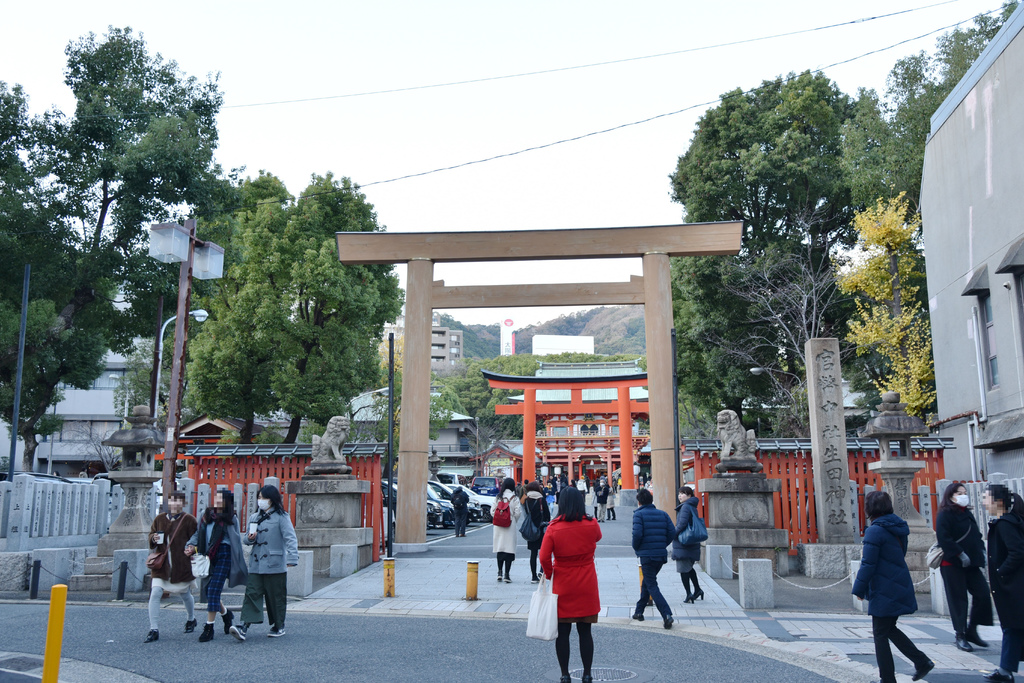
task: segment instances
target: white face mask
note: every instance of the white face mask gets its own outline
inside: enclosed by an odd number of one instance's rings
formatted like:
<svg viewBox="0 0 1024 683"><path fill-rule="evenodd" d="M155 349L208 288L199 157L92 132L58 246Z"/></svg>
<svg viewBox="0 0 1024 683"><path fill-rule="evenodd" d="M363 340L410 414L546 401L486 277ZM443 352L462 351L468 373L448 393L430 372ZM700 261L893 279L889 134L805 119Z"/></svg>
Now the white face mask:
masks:
<svg viewBox="0 0 1024 683"><path fill-rule="evenodd" d="M269 509L271 505L271 501L264 499L258 499L257 503L260 510L265 511Z"/></svg>
<svg viewBox="0 0 1024 683"><path fill-rule="evenodd" d="M954 496L953 501L958 505L962 507L966 507L970 504L970 499L968 495L964 494L961 494Z"/></svg>

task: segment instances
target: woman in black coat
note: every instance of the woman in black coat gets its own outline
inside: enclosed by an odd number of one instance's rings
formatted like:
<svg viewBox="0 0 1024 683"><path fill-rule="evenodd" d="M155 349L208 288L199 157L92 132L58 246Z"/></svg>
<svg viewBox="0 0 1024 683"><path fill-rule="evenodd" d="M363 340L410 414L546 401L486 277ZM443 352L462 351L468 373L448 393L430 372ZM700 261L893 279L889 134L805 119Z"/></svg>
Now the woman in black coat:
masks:
<svg viewBox="0 0 1024 683"><path fill-rule="evenodd" d="M986 551L983 538L974 516L969 507L970 502L964 484L955 482L947 486L940 503L936 527L937 541L943 552L943 559L940 569L955 636L956 648L968 652L973 651L972 643L981 647L988 647L988 643L979 636L976 628L980 625L993 625L992 605L988 585L983 571ZM971 597L972 603L968 619L968 593Z"/></svg>
<svg viewBox="0 0 1024 683"><path fill-rule="evenodd" d="M992 517L989 523L988 544L988 558L989 578L996 609L1003 633L1000 664L997 670L985 676L986 680L998 683L1011 683L1014 679L1012 673L1017 672L1024 643L1024 610L1020 609L1024 602L1024 500L1000 484L991 484L986 488L985 503L988 512Z"/></svg>
<svg viewBox="0 0 1024 683"><path fill-rule="evenodd" d="M546 524L551 520L550 510L541 489L541 485L537 481L532 481L526 487L526 493L523 505L525 512L530 515L533 522L538 528L544 529ZM527 540L527 547L530 551L530 563L532 578L531 583L539 583L540 578L537 569L538 558L543 538L543 532L540 537L535 540Z"/></svg>
<svg viewBox="0 0 1024 683"><path fill-rule="evenodd" d="M896 683L895 670L890 641L915 665L914 681L921 680L935 665L897 626L899 616L916 612L917 604L913 582L905 560L908 545L909 525L894 513L890 496L885 491L872 491L865 496L865 515L873 522L864 532L861 564L851 592L859 598L869 600L868 611L872 618L872 628L876 659L882 683Z"/></svg>
<svg viewBox="0 0 1024 683"><path fill-rule="evenodd" d="M699 585L694 564L700 560L700 543L683 545L677 540L680 533L689 526L692 518L698 515L698 500L694 495L693 489L688 486L681 486L678 491L679 504L676 508L677 515L676 522L675 536L672 542L672 559L676 561L676 570L680 573L682 582L686 591L685 603L693 603L698 599L703 599L704 593ZM693 588L691 592L691 582Z"/></svg>

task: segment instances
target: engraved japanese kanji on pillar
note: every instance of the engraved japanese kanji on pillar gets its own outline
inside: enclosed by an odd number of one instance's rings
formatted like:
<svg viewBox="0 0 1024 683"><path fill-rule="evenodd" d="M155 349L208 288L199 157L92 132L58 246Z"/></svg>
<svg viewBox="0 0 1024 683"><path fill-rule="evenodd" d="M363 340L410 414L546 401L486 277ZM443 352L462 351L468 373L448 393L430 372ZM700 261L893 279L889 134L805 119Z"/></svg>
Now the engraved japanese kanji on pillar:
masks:
<svg viewBox="0 0 1024 683"><path fill-rule="evenodd" d="M805 345L808 385L808 393L817 525L819 543L834 544L856 543L850 506L849 479L838 340L834 338L809 339Z"/></svg>

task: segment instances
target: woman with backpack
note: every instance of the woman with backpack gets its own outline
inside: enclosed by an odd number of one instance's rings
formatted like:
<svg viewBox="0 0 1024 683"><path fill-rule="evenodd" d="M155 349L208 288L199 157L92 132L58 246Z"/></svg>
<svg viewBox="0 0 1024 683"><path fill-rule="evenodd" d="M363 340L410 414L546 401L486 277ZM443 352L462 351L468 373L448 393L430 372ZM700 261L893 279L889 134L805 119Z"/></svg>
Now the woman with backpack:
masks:
<svg viewBox="0 0 1024 683"><path fill-rule="evenodd" d="M530 482L526 488L526 497L523 511L530 517L534 527L541 532L535 539L525 538L530 554L531 583L539 583L540 579L537 570L538 555L542 544L545 527L551 520L550 509L538 482Z"/></svg>
<svg viewBox="0 0 1024 683"><path fill-rule="evenodd" d="M492 515L493 541L492 547L497 556L499 582L511 583L510 574L511 565L515 558L515 553L517 542L517 523L521 515L522 507L516 493L516 484L512 478L505 478L494 503Z"/></svg>
<svg viewBox="0 0 1024 683"><path fill-rule="evenodd" d="M559 683L571 683L569 670L570 654L570 637L572 625L576 624L579 641L580 656L583 664L582 683L593 683L591 671L594 653L592 625L598 621L598 614L601 610L597 576L594 558L597 542L601 540L602 533L596 521L587 515L583 494L573 488L565 488L558 499L559 514L548 527L543 540L539 558L545 576L552 581L551 592L558 595L558 631L555 646L561 673Z"/></svg>
<svg viewBox="0 0 1024 683"><path fill-rule="evenodd" d="M198 552L208 557L210 561L210 571L206 586L208 605L207 619L198 642L207 642L213 639L215 621L217 614L221 614L224 626L224 633L229 634L234 617L233 612L222 605L221 594L225 583L232 587L247 584L247 573L241 539L238 529L238 520L234 510L233 494L226 489L220 489L214 494L213 505L207 508L199 521L199 526L187 543L186 554L190 556Z"/></svg>
<svg viewBox="0 0 1024 683"><path fill-rule="evenodd" d="M704 593L699 585L694 565L700 558L700 543L684 545L679 541L679 535L688 528L694 516L699 517L697 509L698 505L698 500L694 495L693 489L688 486L681 486L678 491L679 504L676 508L677 515L675 533L675 537L672 542L672 557L676 562L676 569L681 575L681 579L686 591L685 603L695 603L697 599L703 599Z"/></svg>
<svg viewBox="0 0 1024 683"><path fill-rule="evenodd" d="M267 637L283 637L287 600L287 568L298 564L297 537L288 513L284 510L281 493L275 486L267 485L259 490L257 498L258 511L248 518L248 532L242 543L254 546L249 559L249 572L240 620L242 625L230 626L230 632L237 640L245 642L249 625L263 622L263 606L265 600L268 620L272 626Z"/></svg>

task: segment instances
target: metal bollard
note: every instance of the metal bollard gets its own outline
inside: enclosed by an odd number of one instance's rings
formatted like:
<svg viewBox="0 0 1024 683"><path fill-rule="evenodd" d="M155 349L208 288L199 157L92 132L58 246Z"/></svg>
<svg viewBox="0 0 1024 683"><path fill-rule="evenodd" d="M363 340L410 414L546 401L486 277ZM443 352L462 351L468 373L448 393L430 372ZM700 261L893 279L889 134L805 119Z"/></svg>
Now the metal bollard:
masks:
<svg viewBox="0 0 1024 683"><path fill-rule="evenodd" d="M477 594L478 590L478 561L467 561L466 597L466 600L473 601L478 600Z"/></svg>
<svg viewBox="0 0 1024 683"><path fill-rule="evenodd" d="M52 587L50 595L50 604L44 658L44 665L41 680L45 683L57 683L59 671L65 616L66 601L68 587L64 584L57 584Z"/></svg>
<svg viewBox="0 0 1024 683"><path fill-rule="evenodd" d="M395 575L394 558L383 558L384 578L384 597L395 597Z"/></svg>
<svg viewBox="0 0 1024 683"><path fill-rule="evenodd" d="M41 566L41 560L34 560L32 564L30 583L30 593L29 597L34 600L38 598L39 581Z"/></svg>
<svg viewBox="0 0 1024 683"><path fill-rule="evenodd" d="M120 563L117 592L117 601L124 601L126 581L128 568L128 561L123 561Z"/></svg>

